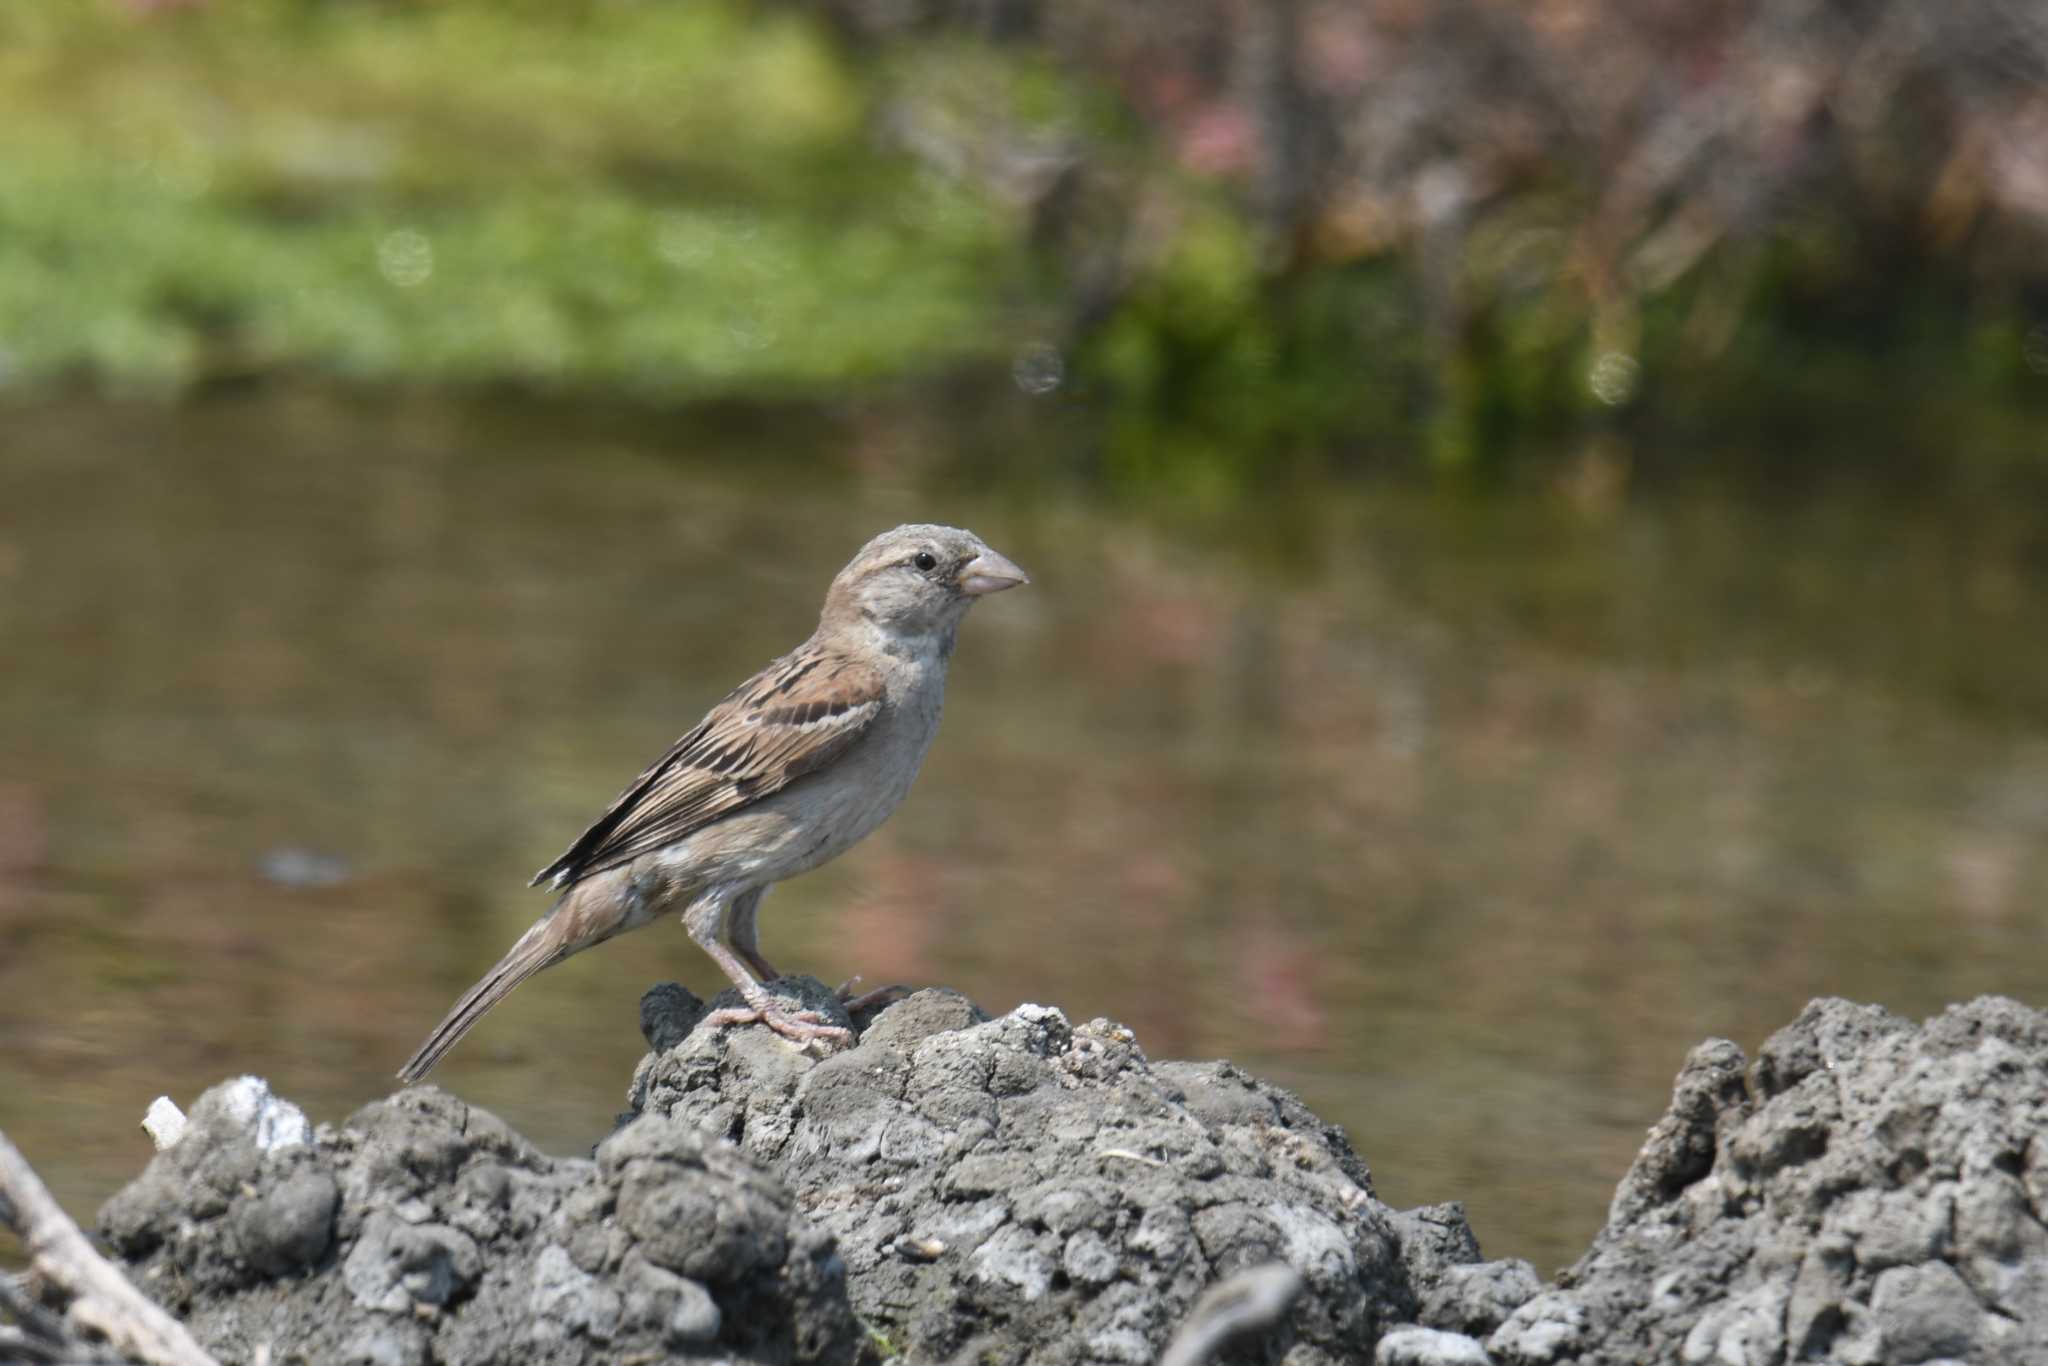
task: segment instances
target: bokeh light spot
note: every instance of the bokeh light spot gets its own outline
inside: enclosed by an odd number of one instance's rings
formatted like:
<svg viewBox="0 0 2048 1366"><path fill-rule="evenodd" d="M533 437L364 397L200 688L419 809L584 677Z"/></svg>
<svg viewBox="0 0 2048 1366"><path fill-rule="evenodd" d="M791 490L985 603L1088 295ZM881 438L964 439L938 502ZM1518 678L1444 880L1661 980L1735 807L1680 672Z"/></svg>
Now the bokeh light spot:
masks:
<svg viewBox="0 0 2048 1366"><path fill-rule="evenodd" d="M1636 391L1640 374L1640 364L1634 357L1622 352L1608 351L1600 354L1594 361L1588 371L1588 386L1595 398L1610 406L1619 406L1629 401Z"/></svg>
<svg viewBox="0 0 2048 1366"><path fill-rule="evenodd" d="M1033 395L1046 395L1059 388L1063 382L1065 373L1064 356L1058 347L1046 342L1034 342L1022 347L1013 358L1011 373L1014 382L1021 391Z"/></svg>
<svg viewBox="0 0 2048 1366"><path fill-rule="evenodd" d="M2021 348L2022 360L2029 371L2037 375L2048 375L2048 324L2038 324L2027 331L2022 340Z"/></svg>
<svg viewBox="0 0 2048 1366"><path fill-rule="evenodd" d="M728 317L727 330L733 344L742 350L753 352L764 351L774 346L780 338L780 329L772 318L760 309L745 308L734 310Z"/></svg>
<svg viewBox="0 0 2048 1366"><path fill-rule="evenodd" d="M681 213L667 213L660 218L656 231L655 252L664 262L678 269L692 269L705 263L715 251L718 236L716 228L700 219Z"/></svg>
<svg viewBox="0 0 2048 1366"><path fill-rule="evenodd" d="M378 269L385 279L395 286L408 289L424 285L432 276L435 266L432 244L425 234L413 228L401 228L388 233L379 241L376 252Z"/></svg>

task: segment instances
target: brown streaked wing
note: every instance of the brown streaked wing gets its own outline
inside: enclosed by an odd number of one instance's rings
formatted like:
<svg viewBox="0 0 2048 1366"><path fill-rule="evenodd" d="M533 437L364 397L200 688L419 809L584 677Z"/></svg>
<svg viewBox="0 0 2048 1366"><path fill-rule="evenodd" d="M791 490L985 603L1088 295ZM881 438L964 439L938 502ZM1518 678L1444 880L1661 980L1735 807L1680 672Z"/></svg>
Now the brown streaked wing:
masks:
<svg viewBox="0 0 2048 1366"><path fill-rule="evenodd" d="M855 745L883 707L881 678L872 668L815 647L806 647L776 661L730 694L628 787L561 857L536 874L532 882L564 887L677 841L833 762Z"/></svg>

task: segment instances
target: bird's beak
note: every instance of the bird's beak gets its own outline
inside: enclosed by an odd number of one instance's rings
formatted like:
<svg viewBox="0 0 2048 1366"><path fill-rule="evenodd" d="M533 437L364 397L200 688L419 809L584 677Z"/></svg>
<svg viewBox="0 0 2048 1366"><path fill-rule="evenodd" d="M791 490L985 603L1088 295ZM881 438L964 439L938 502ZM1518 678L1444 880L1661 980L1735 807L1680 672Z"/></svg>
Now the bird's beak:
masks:
<svg viewBox="0 0 2048 1366"><path fill-rule="evenodd" d="M957 581L959 592L971 597L990 594L1030 582L1023 570L1003 556L991 550L985 549L963 567Z"/></svg>

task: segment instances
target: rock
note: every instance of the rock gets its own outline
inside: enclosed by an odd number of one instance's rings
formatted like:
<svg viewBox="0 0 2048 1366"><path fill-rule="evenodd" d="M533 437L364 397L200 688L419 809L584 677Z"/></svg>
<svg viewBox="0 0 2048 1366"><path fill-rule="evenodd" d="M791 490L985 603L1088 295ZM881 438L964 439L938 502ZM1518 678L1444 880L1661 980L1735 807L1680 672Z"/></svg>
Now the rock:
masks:
<svg viewBox="0 0 2048 1366"><path fill-rule="evenodd" d="M1422 1317L1436 1325L1455 1324L1458 1331L1481 1338L1505 1322L1516 1310L1542 1292L1543 1284L1531 1263L1518 1259L1447 1265L1423 1280Z"/></svg>
<svg viewBox="0 0 2048 1366"><path fill-rule="evenodd" d="M255 1198L238 1201L231 1214L236 1244L242 1258L260 1274L274 1276L313 1266L319 1262L331 1242L340 1192L332 1175L313 1166L306 1166L260 1189Z"/></svg>
<svg viewBox="0 0 2048 1366"><path fill-rule="evenodd" d="M278 1146L276 1118L231 1082L201 1097L184 1135L102 1210L101 1229L143 1287L182 1315L201 1342L227 1362L262 1358L374 1363L605 1362L635 1358L780 1363L854 1361L861 1341L833 1240L797 1212L785 1187L735 1150L682 1123L649 1116L619 1130L599 1148L597 1160L545 1158L494 1118L430 1087L407 1091L363 1109L342 1128Z"/></svg>
<svg viewBox="0 0 2048 1366"><path fill-rule="evenodd" d="M640 1026L643 1037L652 1050L662 1052L682 1041L700 1022L707 1009L702 1001L678 983L670 982L656 985L643 994L640 1003Z"/></svg>
<svg viewBox="0 0 2048 1366"><path fill-rule="evenodd" d="M1949 1010L1919 1027L1877 1008L1822 999L1766 1042L1751 1068L1733 1044L1713 1040L1695 1049L1677 1080L1671 1110L1651 1131L1590 1251L1549 1290L1516 1308L1487 1341L1494 1358L1505 1363L1678 1361L1702 1363L1996 1361L2048 1361L2048 1153L2037 1139L2048 1113L2048 1016L2005 999L1985 998Z"/></svg>
<svg viewBox="0 0 2048 1366"><path fill-rule="evenodd" d="M856 1015L856 1045L822 1057L758 1027L703 1029L703 1008L679 989L649 992L642 1016L658 1048L635 1069L625 1117L588 1159L544 1157L496 1118L431 1087L402 1092L321 1130L250 1077L213 1088L192 1109L184 1134L102 1210L101 1231L135 1278L223 1358L389 1363L592 1362L619 1360L1109 1362L1353 1363L1879 1363L2048 1361L2048 1016L1997 998L1954 1008L1918 1027L1876 1008L1819 1000L1749 1060L1718 1039L1693 1050L1586 1255L1547 1287L1523 1261L1486 1261L1458 1204L1391 1211L1345 1138L1288 1095L1224 1063L1149 1062L1127 1029L1028 1005L993 1020L956 993L929 990ZM775 989L842 1020L846 1013L822 984L799 978Z"/></svg>
<svg viewBox="0 0 2048 1366"><path fill-rule="evenodd" d="M1380 1339L1373 1360L1375 1366L1489 1366L1491 1359L1480 1341L1462 1334L1416 1327L1394 1329Z"/></svg>
<svg viewBox="0 0 2048 1366"><path fill-rule="evenodd" d="M1672 1104L1666 1115L1651 1129L1637 1157L1619 1185L1609 1212L1610 1224L1626 1224L1648 1209L1668 1202L1710 1171L1716 1151L1716 1126L1720 1116L1746 1096L1744 1073L1747 1061L1738 1046L1724 1039L1711 1039L1691 1050L1675 1083Z"/></svg>
<svg viewBox="0 0 2048 1366"><path fill-rule="evenodd" d="M1292 1097L1224 1063L1149 1063L1129 1032L1104 1020L1074 1027L1057 1010L1027 1005L992 1021L957 993L925 990L878 1011L853 1048L819 1059L760 1029L700 1031L641 1062L628 1097L634 1125L656 1118L724 1137L775 1176L842 1250L854 1306L871 1330L914 1359L946 1360L970 1351L987 1362L1153 1361L1205 1290L1239 1270L1280 1260L1306 1281L1306 1292L1244 1358L1309 1363L1368 1360L1381 1331L1397 1323L1490 1330L1540 1287L1522 1264L1472 1276L1479 1248L1456 1206L1403 1217L1374 1199L1369 1171L1342 1136ZM822 987L799 979L776 984L819 1010Z"/></svg>
<svg viewBox="0 0 2048 1366"><path fill-rule="evenodd" d="M1588 1334L1589 1313L1584 1305L1556 1291L1546 1291L1521 1305L1486 1343L1499 1360L1518 1363L1546 1363L1579 1360Z"/></svg>
<svg viewBox="0 0 2048 1366"><path fill-rule="evenodd" d="M158 1096L149 1106L141 1125L149 1135L156 1150L160 1151L175 1144L182 1135L186 1124L186 1117L167 1096Z"/></svg>

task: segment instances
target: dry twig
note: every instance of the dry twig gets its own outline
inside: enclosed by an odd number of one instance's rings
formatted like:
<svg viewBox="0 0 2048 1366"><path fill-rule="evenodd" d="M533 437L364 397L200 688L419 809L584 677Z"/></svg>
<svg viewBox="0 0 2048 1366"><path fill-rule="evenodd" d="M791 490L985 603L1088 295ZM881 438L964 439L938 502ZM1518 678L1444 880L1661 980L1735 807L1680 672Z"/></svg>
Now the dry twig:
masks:
<svg viewBox="0 0 2048 1366"><path fill-rule="evenodd" d="M20 1152L0 1133L0 1212L25 1242L34 1272L70 1296L68 1320L101 1336L120 1354L153 1366L219 1366L213 1357L201 1348L183 1326L134 1287L119 1270L99 1255L77 1225L67 1217ZM39 1321L17 1309L10 1294L8 1306L24 1324L24 1339Z"/></svg>
<svg viewBox="0 0 2048 1366"><path fill-rule="evenodd" d="M1201 1366L1228 1343L1242 1335L1270 1327L1286 1313L1305 1286L1304 1278L1288 1264L1277 1262L1245 1268L1210 1288L1194 1305L1187 1320L1159 1359L1158 1366Z"/></svg>

